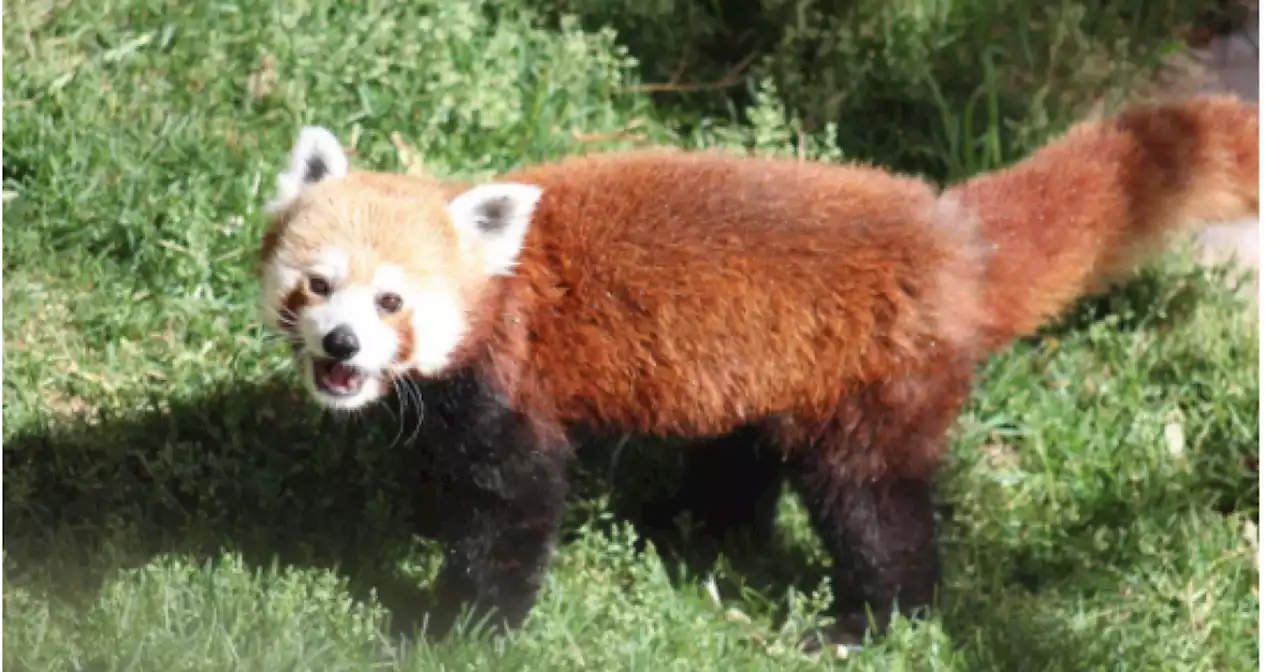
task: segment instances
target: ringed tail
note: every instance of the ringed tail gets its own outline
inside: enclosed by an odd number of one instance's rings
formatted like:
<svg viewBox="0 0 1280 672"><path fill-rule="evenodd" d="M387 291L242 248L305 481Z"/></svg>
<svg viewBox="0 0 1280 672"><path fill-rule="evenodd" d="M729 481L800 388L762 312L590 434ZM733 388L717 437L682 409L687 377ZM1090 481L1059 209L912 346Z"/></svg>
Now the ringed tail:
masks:
<svg viewBox="0 0 1280 672"><path fill-rule="evenodd" d="M1078 124L1057 140L1007 168L975 177L944 192L944 200L976 219L986 250L982 297L988 320L985 331L993 347L1032 333L1083 296L1132 271L1146 253L1159 248L1169 234L1258 215L1259 194L1259 117L1257 104L1217 96L1135 106L1107 120Z"/></svg>

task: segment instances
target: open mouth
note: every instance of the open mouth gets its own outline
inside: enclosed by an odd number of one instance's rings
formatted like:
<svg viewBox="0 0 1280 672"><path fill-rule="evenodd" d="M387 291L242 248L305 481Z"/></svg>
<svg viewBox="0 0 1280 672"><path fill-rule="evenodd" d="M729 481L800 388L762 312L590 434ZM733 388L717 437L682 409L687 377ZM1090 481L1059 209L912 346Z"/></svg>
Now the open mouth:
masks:
<svg viewBox="0 0 1280 672"><path fill-rule="evenodd" d="M313 378L318 389L326 393L336 396L351 396L361 391L367 375L355 368L334 360L317 358L313 360Z"/></svg>

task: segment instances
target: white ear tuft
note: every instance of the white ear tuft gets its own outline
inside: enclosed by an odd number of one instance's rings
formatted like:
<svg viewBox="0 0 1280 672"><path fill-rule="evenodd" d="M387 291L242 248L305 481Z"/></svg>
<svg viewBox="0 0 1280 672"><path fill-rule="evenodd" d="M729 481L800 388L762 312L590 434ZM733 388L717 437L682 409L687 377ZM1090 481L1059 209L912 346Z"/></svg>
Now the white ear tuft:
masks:
<svg viewBox="0 0 1280 672"><path fill-rule="evenodd" d="M486 271L493 275L508 275L516 263L531 221L543 192L541 186L513 183L492 183L475 187L455 197L448 205L448 213L465 240L477 242L484 256Z"/></svg>
<svg viewBox="0 0 1280 672"><path fill-rule="evenodd" d="M268 213L273 213L285 207L306 187L326 179L340 177L346 174L349 168L348 160L339 140L327 129L315 126L309 126L301 129L297 140L289 156L289 164L286 170L277 175L277 193L266 208Z"/></svg>

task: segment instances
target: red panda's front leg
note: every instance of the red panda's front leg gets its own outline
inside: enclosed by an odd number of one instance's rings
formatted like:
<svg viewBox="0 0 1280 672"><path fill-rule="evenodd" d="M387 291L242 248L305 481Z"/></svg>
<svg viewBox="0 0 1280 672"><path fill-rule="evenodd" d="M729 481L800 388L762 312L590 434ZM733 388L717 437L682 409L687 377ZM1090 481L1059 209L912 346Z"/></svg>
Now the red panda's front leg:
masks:
<svg viewBox="0 0 1280 672"><path fill-rule="evenodd" d="M445 635L464 608L498 628L519 628L534 603L560 526L568 485L569 444L562 438L547 438L548 431L524 413L511 409L503 396L492 391L474 375L466 374L427 387L428 413L435 413L429 450L433 451L431 479L435 490L433 500L446 510L439 512L446 555L436 586L437 608L428 620L428 627L435 635Z"/></svg>

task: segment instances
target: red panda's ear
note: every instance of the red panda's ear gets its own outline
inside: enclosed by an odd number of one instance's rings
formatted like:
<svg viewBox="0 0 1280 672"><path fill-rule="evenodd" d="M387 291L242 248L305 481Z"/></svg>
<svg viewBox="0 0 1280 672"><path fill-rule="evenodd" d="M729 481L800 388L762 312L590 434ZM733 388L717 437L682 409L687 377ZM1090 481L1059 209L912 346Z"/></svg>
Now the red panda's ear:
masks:
<svg viewBox="0 0 1280 672"><path fill-rule="evenodd" d="M447 210L464 243L476 244L483 255L486 272L492 275L509 274L517 262L529 226L543 192L541 186L513 183L493 183L478 186L459 194L449 202Z"/></svg>
<svg viewBox="0 0 1280 672"><path fill-rule="evenodd" d="M344 176L349 170L348 160L341 144L331 131L321 127L309 126L301 130L289 157L286 169L277 175L277 191L265 209L269 214L280 211L289 205L305 187L324 180Z"/></svg>

